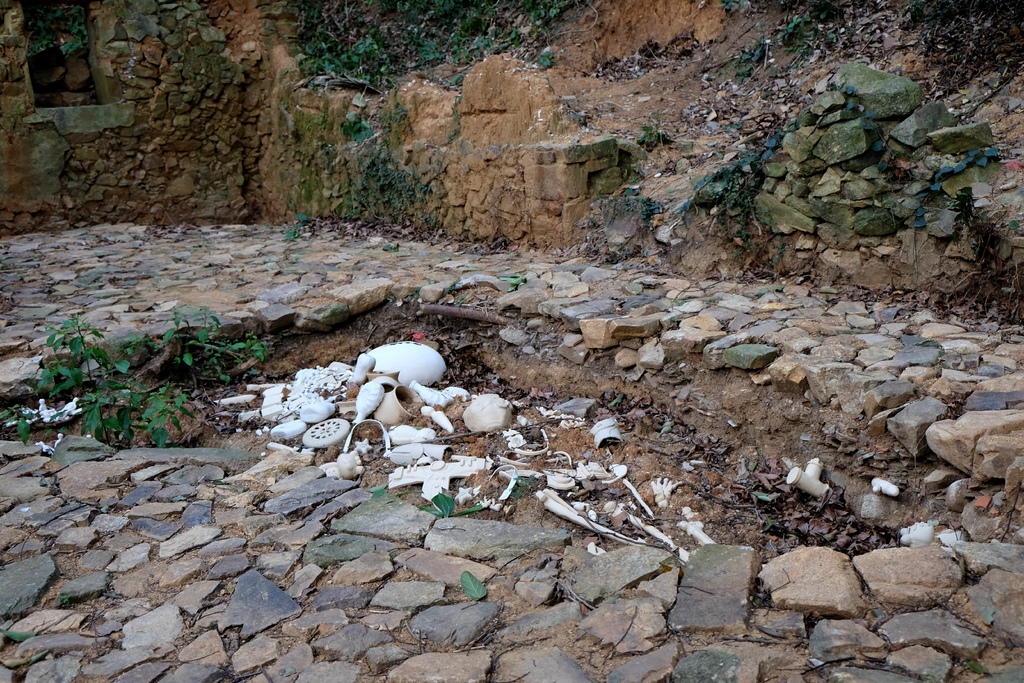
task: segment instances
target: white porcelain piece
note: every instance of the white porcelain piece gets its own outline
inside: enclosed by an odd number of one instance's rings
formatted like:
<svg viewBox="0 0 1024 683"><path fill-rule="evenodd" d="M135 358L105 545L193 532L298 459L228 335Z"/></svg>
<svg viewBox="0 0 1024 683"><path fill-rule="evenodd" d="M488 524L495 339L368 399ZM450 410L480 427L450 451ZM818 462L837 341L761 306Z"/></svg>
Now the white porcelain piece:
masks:
<svg viewBox="0 0 1024 683"><path fill-rule="evenodd" d="M444 413L429 406L423 406L421 409L421 414L427 417L449 434L454 433L454 427L451 422Z"/></svg>
<svg viewBox="0 0 1024 683"><path fill-rule="evenodd" d="M442 460L451 447L440 444L408 443L391 449L388 456L395 464L402 466L410 466L425 458L432 461L437 460Z"/></svg>
<svg viewBox="0 0 1024 683"><path fill-rule="evenodd" d="M452 461L446 462L439 460L426 465L422 465L407 467L400 467L389 475L389 488L395 488L415 484L422 484L422 496L428 501L443 491L450 489L450 480L454 478L464 478L476 473L485 471L489 466L485 459L468 456L453 456Z"/></svg>
<svg viewBox="0 0 1024 683"><path fill-rule="evenodd" d="M581 515L552 489L543 489L535 494L547 510L564 519L572 522L590 531L613 538L625 543L645 545L643 541L636 540L614 531Z"/></svg>
<svg viewBox="0 0 1024 683"><path fill-rule="evenodd" d="M894 484L884 479L876 477L871 480L872 492L876 494L880 493L887 496L895 498L900 495L900 489Z"/></svg>
<svg viewBox="0 0 1024 683"><path fill-rule="evenodd" d="M682 482L678 481L674 481L667 478L656 478L651 483L652 492L654 495L656 506L662 508L667 508L669 505L669 499L672 493Z"/></svg>
<svg viewBox="0 0 1024 683"><path fill-rule="evenodd" d="M379 372L399 372L399 381L407 386L413 379L426 387L439 382L446 370L445 360L437 351L426 345L408 341L403 341L378 347L368 352L376 361L375 370Z"/></svg>
<svg viewBox="0 0 1024 683"><path fill-rule="evenodd" d="M471 394L466 390L460 387L453 387L444 388L441 393L453 399L456 399L462 401L469 400Z"/></svg>
<svg viewBox="0 0 1024 683"><path fill-rule="evenodd" d="M815 458L807 463L806 467L802 470L798 467L792 468L787 477L787 484L796 487L813 496L820 498L824 496L830 489L829 485L821 481L822 467L819 459Z"/></svg>
<svg viewBox="0 0 1024 683"><path fill-rule="evenodd" d="M339 455L336 462L338 469L338 474L339 478L347 480L354 480L363 473L364 469L361 460L356 452L347 452Z"/></svg>
<svg viewBox="0 0 1024 683"><path fill-rule="evenodd" d="M707 545L716 543L707 534L703 532L703 523L698 521L680 521L677 525L702 545Z"/></svg>
<svg viewBox="0 0 1024 683"><path fill-rule="evenodd" d="M475 397L463 413L463 420L466 426L470 431L480 433L488 433L507 429L512 425L513 413L511 403L505 399L495 394L483 394Z"/></svg>
<svg viewBox="0 0 1024 683"><path fill-rule="evenodd" d="M455 399L442 392L432 388L425 386L415 380L409 382L408 387L418 395L427 406L435 406L443 409L452 403Z"/></svg>
<svg viewBox="0 0 1024 683"><path fill-rule="evenodd" d="M935 538L933 526L926 522L918 522L908 527L900 529L900 544L912 548L926 547L932 544Z"/></svg>
<svg viewBox="0 0 1024 683"><path fill-rule="evenodd" d="M360 389L358 396L356 398L356 416L354 422L357 423L361 422L371 415L379 405L385 393L385 388L382 384L376 383L365 383Z"/></svg>
<svg viewBox="0 0 1024 683"><path fill-rule="evenodd" d="M352 373L351 382L356 385L361 385L367 380L367 373L373 370L377 361L373 355L364 353L358 357Z"/></svg>
<svg viewBox="0 0 1024 683"><path fill-rule="evenodd" d="M299 410L299 419L310 424L314 424L327 419L333 416L336 409L335 405L332 401L324 400L305 405Z"/></svg>
<svg viewBox="0 0 1024 683"><path fill-rule="evenodd" d="M594 438L595 446L600 448L612 443L618 443L622 441L621 433L615 418L608 418L598 422L592 427L590 431Z"/></svg>
<svg viewBox="0 0 1024 683"><path fill-rule="evenodd" d="M412 416L408 409L420 404L419 399L413 391L406 387L399 385L386 391L374 414L375 419L390 427L400 425L409 420Z"/></svg>
<svg viewBox="0 0 1024 683"><path fill-rule="evenodd" d="M294 420L277 425L270 430L270 437L277 440L291 440L302 436L308 427L307 423L301 420Z"/></svg>
<svg viewBox="0 0 1024 683"><path fill-rule="evenodd" d="M349 435L351 427L349 421L339 418L332 418L312 426L303 436L302 442L304 446L311 448L325 448L342 442Z"/></svg>
<svg viewBox="0 0 1024 683"><path fill-rule="evenodd" d="M430 428L419 428L409 425L400 425L389 430L391 442L394 446L399 446L414 443L424 443L432 441L437 437L436 431Z"/></svg>

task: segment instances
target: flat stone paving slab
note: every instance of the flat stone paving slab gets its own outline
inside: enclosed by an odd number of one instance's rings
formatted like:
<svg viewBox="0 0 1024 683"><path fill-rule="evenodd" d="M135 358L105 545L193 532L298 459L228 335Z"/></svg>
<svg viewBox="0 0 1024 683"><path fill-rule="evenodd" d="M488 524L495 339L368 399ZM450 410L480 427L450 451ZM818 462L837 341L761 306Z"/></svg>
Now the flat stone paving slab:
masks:
<svg viewBox="0 0 1024 683"><path fill-rule="evenodd" d="M674 630L731 633L742 633L746 631L750 608L749 595L759 567L759 558L753 548L747 547L711 544L701 546L691 553L681 578L675 605L669 614L668 623Z"/></svg>

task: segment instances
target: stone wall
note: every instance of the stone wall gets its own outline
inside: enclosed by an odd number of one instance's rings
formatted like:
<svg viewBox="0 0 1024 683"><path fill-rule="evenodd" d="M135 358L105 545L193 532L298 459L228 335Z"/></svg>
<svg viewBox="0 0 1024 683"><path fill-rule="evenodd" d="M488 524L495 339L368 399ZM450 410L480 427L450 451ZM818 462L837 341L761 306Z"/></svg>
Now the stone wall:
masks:
<svg viewBox="0 0 1024 683"><path fill-rule="evenodd" d="M270 214L282 219L298 213L310 215L371 216L441 228L454 235L476 240L504 239L558 247L579 242L574 225L587 214L594 199L616 192L624 182L638 178L637 164L645 155L637 145L611 137L583 142L575 125L564 120L562 106L542 71L500 54L482 61L465 79L462 96L422 80L407 81L387 97L369 95L364 106L356 89L319 91L291 86L299 79L295 64L282 54L275 68L274 100L268 109L273 133L260 167L266 181L263 204ZM358 142L348 139L346 123L365 118L374 130L372 137Z"/></svg>
<svg viewBox="0 0 1024 683"><path fill-rule="evenodd" d="M294 15L286 4L255 0L220 0L205 3L146 0L93 0L85 5L89 32L89 62L99 105L37 109L29 79L23 9L19 0L0 0L0 197L0 230L17 231L111 221L166 222L240 221L247 217L246 186L254 181L261 136L262 103L265 98L263 56L267 44L294 34Z"/></svg>
<svg viewBox="0 0 1024 683"><path fill-rule="evenodd" d="M987 123L957 124L958 120L941 101L925 103L923 89L911 80L853 63L841 67L833 79L834 89L823 93L785 127L781 143L763 166L765 179L755 200L755 217L777 237L780 267L798 272L831 270L836 280L876 287L891 286L947 290L969 279L983 267L980 240L961 209L988 211L1002 201L1012 203L1012 196L998 197L997 187L1017 187L1005 179L992 132ZM996 257L1017 268L1024 264L1024 238L1007 233L996 244ZM712 178L693 195L695 204L714 205L725 188L724 180Z"/></svg>

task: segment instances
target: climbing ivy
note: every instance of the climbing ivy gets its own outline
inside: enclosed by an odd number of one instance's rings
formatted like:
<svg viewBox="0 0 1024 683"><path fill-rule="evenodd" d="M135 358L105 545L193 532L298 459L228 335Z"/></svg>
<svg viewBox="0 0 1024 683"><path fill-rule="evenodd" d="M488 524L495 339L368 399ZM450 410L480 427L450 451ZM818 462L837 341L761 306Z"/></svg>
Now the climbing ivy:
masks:
<svg viewBox="0 0 1024 683"><path fill-rule="evenodd" d="M32 56L52 47L59 47L66 56L86 45L88 40L87 36L85 6L70 4L48 5L38 5L25 3L25 23L29 41L28 54Z"/></svg>

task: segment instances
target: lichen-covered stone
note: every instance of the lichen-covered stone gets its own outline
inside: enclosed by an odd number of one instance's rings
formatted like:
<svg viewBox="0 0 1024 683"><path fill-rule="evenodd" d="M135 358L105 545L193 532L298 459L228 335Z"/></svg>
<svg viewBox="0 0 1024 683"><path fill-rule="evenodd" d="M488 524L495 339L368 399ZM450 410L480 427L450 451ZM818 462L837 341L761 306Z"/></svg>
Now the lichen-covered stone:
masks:
<svg viewBox="0 0 1024 683"><path fill-rule="evenodd" d="M877 118L883 119L909 115L920 105L924 97L923 89L920 85L907 78L874 70L867 66L859 63L847 63L838 70L835 80L842 86L848 86L855 89L854 97L864 106L866 112L873 112Z"/></svg>

